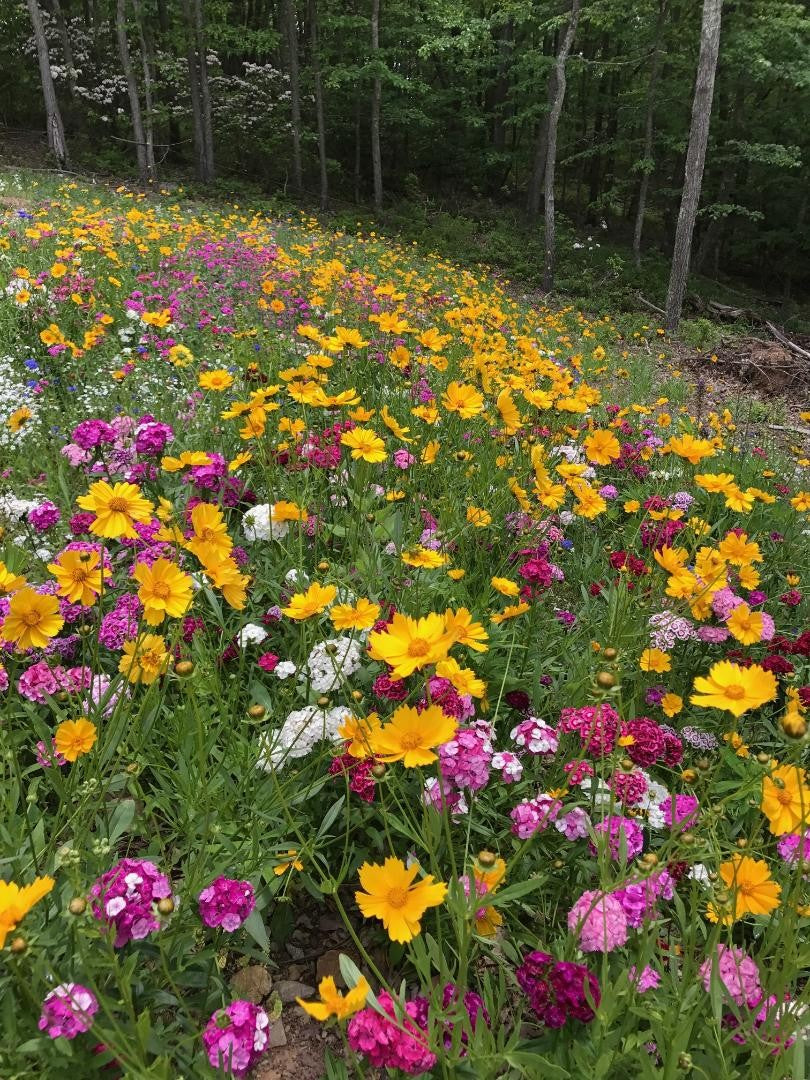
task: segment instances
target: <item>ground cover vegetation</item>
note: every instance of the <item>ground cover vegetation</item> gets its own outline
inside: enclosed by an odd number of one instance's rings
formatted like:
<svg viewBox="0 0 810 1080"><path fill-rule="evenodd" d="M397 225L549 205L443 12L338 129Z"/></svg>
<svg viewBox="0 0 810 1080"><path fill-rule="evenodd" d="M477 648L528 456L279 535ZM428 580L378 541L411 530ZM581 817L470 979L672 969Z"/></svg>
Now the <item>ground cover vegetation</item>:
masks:
<svg viewBox="0 0 810 1080"><path fill-rule="evenodd" d="M805 772L810 663L806 586L810 500L806 450L776 445L728 409L697 416L663 328L652 323L627 338L613 319L521 303L489 277L364 233L332 232L305 215L276 220L239 206L179 205L174 194L42 184L28 177L7 198L0 247L3 388L0 397L0 745L3 881L0 885L2 1075L245 1076L273 1056L269 1034L280 1003L233 993L233 973L268 964L303 910L338 915L350 940L339 971L299 1006L340 1032L344 1050L326 1052L325 1076L804 1077L810 954L810 785Z"/></svg>

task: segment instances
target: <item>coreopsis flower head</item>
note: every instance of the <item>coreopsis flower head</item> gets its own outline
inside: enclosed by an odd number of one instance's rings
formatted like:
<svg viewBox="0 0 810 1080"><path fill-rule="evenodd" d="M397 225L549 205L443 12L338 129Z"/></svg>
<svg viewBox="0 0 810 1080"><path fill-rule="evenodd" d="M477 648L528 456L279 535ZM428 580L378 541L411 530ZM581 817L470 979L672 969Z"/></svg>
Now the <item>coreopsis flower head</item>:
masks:
<svg viewBox="0 0 810 1080"><path fill-rule="evenodd" d="M777 680L773 674L756 665L745 668L730 661L719 661L713 665L707 677L699 676L694 679L695 692L689 697L692 704L730 711L736 718L775 699L777 692Z"/></svg>
<svg viewBox="0 0 810 1080"><path fill-rule="evenodd" d="M195 505L191 512L191 524L194 534L185 546L205 565L216 564L218 560L228 558L233 548L233 542L227 531L227 527L219 506L210 503L200 502Z"/></svg>
<svg viewBox="0 0 810 1080"><path fill-rule="evenodd" d="M14 592L8 602L8 607L5 617L0 625L0 639L15 645L20 652L33 648L45 648L64 626L64 619L60 613L59 601L55 596L38 592L26 585Z"/></svg>
<svg viewBox="0 0 810 1080"><path fill-rule="evenodd" d="M388 663L394 679L404 679L415 671L445 658L454 640L446 628L444 615L432 614L416 619L396 612L384 631L372 631L367 639L370 658Z"/></svg>
<svg viewBox="0 0 810 1080"><path fill-rule="evenodd" d="M427 909L442 904L447 894L447 886L443 883L434 883L433 877L429 875L414 883L420 868L414 861L409 868L399 859L388 857L382 865L364 863L358 872L362 891L355 892L355 900L364 917L380 919L392 941L407 942L422 931L420 921Z"/></svg>
<svg viewBox="0 0 810 1080"><path fill-rule="evenodd" d="M599 465L607 465L621 457L621 447L619 441L611 431L605 430L596 430L587 436L583 444L588 460Z"/></svg>
<svg viewBox="0 0 810 1080"><path fill-rule="evenodd" d="M382 761L389 762L401 761L406 768L428 765L437 759L435 748L451 740L456 732L458 723L437 705L432 705L420 711L410 706L402 705L393 714L388 724L370 732L369 743L372 753Z"/></svg>
<svg viewBox="0 0 810 1080"><path fill-rule="evenodd" d="M56 561L48 564L47 569L55 577L58 584L58 595L65 598L70 604L79 604L85 607L92 606L103 588L102 580L101 557L99 551L93 549L86 551L67 549L57 557Z"/></svg>
<svg viewBox="0 0 810 1080"><path fill-rule="evenodd" d="M350 1047L357 1053L364 1055L374 1069L399 1069L407 1075L421 1075L433 1068L437 1059L428 1047L426 1031L427 1021L427 1002L422 998L405 1001L400 1010L395 1009L394 1001L388 993L384 991L377 996L377 1002L383 1012L367 1007L355 1014L349 1022L347 1032Z"/></svg>
<svg viewBox="0 0 810 1080"><path fill-rule="evenodd" d="M16 928L28 912L51 891L55 883L54 879L48 876L34 878L33 882L26 886L20 886L13 882L0 881L0 950L4 947L7 934Z"/></svg>
<svg viewBox="0 0 810 1080"><path fill-rule="evenodd" d="M735 854L730 861L721 863L719 869L720 876L725 886L732 894L730 907L726 910L720 910L710 903L707 914L712 922L720 921L727 925L749 914L756 915L768 914L780 905L781 886L771 879L768 864L763 860L758 860L748 856Z"/></svg>
<svg viewBox="0 0 810 1080"><path fill-rule="evenodd" d="M755 644L763 639L765 626L765 617L764 612L752 611L746 602L736 605L726 621L726 625L733 637L738 641L745 645Z"/></svg>
<svg viewBox="0 0 810 1080"><path fill-rule="evenodd" d="M213 1013L202 1034L203 1043L211 1066L235 1077L244 1077L254 1068L268 1047L270 1022L267 1012L261 1007L245 1000L237 1000Z"/></svg>
<svg viewBox="0 0 810 1080"><path fill-rule="evenodd" d="M810 820L810 789L807 785L805 772L797 766L789 765L782 765L773 769L763 779L761 810L768 820L771 833L778 836L799 831Z"/></svg>
<svg viewBox="0 0 810 1080"><path fill-rule="evenodd" d="M662 447L662 451L673 453L696 466L703 458L713 457L716 451L715 447L709 440L696 438L688 433L678 437L674 436Z"/></svg>
<svg viewBox="0 0 810 1080"><path fill-rule="evenodd" d="M317 1002L307 1002L299 997L295 1000L309 1015L322 1022L333 1016L340 1021L355 1014L364 1006L370 990L370 985L362 975L357 983L345 996L338 991L333 976L327 976L319 982L318 990L321 1000Z"/></svg>
<svg viewBox="0 0 810 1080"><path fill-rule="evenodd" d="M72 762L91 750L96 741L97 735L97 730L95 725L85 717L81 717L75 720L64 721L58 725L54 739L54 747L57 753L67 761Z"/></svg>
<svg viewBox="0 0 810 1080"><path fill-rule="evenodd" d="M23 587L27 584L25 577L18 575L7 568L4 562L0 561L0 597L8 595Z"/></svg>
<svg viewBox="0 0 810 1080"><path fill-rule="evenodd" d="M330 585L324 586L314 581L304 593L297 593L292 596L287 607L282 608L283 614L289 618L298 621L307 619L321 613L330 605L337 595L337 587Z"/></svg>
<svg viewBox="0 0 810 1080"><path fill-rule="evenodd" d="M738 1006L752 1008L759 1004L763 995L759 977L759 969L754 961L744 950L733 945L718 944L713 955L706 959L699 970L707 993L711 990L713 974L720 981L731 998Z"/></svg>
<svg viewBox="0 0 810 1080"><path fill-rule="evenodd" d="M386 460L387 454L384 442L373 429L356 427L343 433L340 439L341 444L348 447L351 451L351 457L355 460L361 460L373 464L380 463Z"/></svg>
<svg viewBox="0 0 810 1080"><path fill-rule="evenodd" d="M335 605L330 609L330 618L335 628L339 630L367 630L371 628L380 616L380 606L364 598L360 598L352 605L347 604Z"/></svg>
<svg viewBox="0 0 810 1080"><path fill-rule="evenodd" d="M115 931L114 946L118 949L130 941L144 938L150 933L161 929L163 923L157 909L157 901L172 898L171 882L151 861L125 858L121 860L94 882L90 890L91 904L94 916Z"/></svg>
<svg viewBox="0 0 810 1080"><path fill-rule="evenodd" d="M582 894L568 914L568 928L579 936L579 948L585 952L609 952L624 945L628 936L627 920L621 903L611 895L590 890Z"/></svg>
<svg viewBox="0 0 810 1080"><path fill-rule="evenodd" d="M170 654L166 647L165 639L159 635L149 634L142 634L137 639L124 642L122 648L124 655L120 658L118 670L127 677L130 682L149 685L168 670Z"/></svg>
<svg viewBox="0 0 810 1080"><path fill-rule="evenodd" d="M219 876L202 891L198 898L200 917L205 925L212 928L221 927L226 931L233 932L241 927L255 907L255 892L252 884L248 881L243 881Z"/></svg>
<svg viewBox="0 0 810 1080"><path fill-rule="evenodd" d="M105 481L98 481L91 486L87 495L77 497L77 504L84 510L94 513L95 517L89 528L90 532L98 536L111 539L136 539L138 534L134 528L134 523L150 523L154 505L144 497L136 485L129 483L116 483L112 486Z"/></svg>
<svg viewBox="0 0 810 1080"><path fill-rule="evenodd" d="M572 962L555 960L550 954L534 950L523 958L515 973L519 985L527 996L530 1006L542 1025L548 1028L559 1029L572 1019L588 1024L594 1017L594 1007L598 1007L601 998L598 980L584 965Z"/></svg>
<svg viewBox="0 0 810 1080"><path fill-rule="evenodd" d="M448 385L441 399L443 407L448 411L457 413L463 419L470 419L482 411L484 404L484 399L480 392L473 386L455 381L451 381Z"/></svg>
<svg viewBox="0 0 810 1080"><path fill-rule="evenodd" d="M177 565L165 558L159 558L151 566L144 562L137 563L132 574L133 579L139 583L138 598L143 605L143 617L149 625L156 626L163 622L165 617L178 618L185 614L192 602L192 584L190 576L182 571Z"/></svg>
<svg viewBox="0 0 810 1080"><path fill-rule="evenodd" d="M45 1031L52 1040L61 1037L70 1040L82 1033L89 1031L93 1023L93 1018L99 1008L97 998L89 989L77 983L62 983L48 993L43 1002L41 1014L38 1024L39 1030Z"/></svg>

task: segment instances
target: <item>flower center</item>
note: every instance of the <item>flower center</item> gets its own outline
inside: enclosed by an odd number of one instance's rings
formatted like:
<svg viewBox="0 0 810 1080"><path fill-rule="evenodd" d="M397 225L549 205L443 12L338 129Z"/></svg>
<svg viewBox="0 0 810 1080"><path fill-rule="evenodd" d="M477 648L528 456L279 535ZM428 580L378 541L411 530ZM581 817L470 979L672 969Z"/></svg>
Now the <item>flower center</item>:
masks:
<svg viewBox="0 0 810 1080"><path fill-rule="evenodd" d="M725 696L732 700L742 700L745 696L745 689L742 685L736 684L729 684L725 690Z"/></svg>
<svg viewBox="0 0 810 1080"><path fill-rule="evenodd" d="M80 567L74 568L71 573L71 577L74 583L79 584L83 584L88 576L88 571Z"/></svg>
<svg viewBox="0 0 810 1080"><path fill-rule="evenodd" d="M126 499L118 497L113 497L108 504L109 511L119 513L126 513L128 509L128 505Z"/></svg>
<svg viewBox="0 0 810 1080"><path fill-rule="evenodd" d="M22 620L27 626L32 627L37 626L41 620L41 616L39 612L35 610L31 610L22 615Z"/></svg>
<svg viewBox="0 0 810 1080"><path fill-rule="evenodd" d="M152 584L152 594L159 599L165 600L169 596L170 592L169 586L165 582L159 581Z"/></svg>
<svg viewBox="0 0 810 1080"><path fill-rule="evenodd" d="M407 652L410 657L422 657L428 654L429 650L429 646L428 642L422 639L415 639L409 643Z"/></svg>
<svg viewBox="0 0 810 1080"><path fill-rule="evenodd" d="M421 745L421 736L415 732L409 732L402 735L401 740L401 745L403 749L408 750L414 749Z"/></svg>
<svg viewBox="0 0 810 1080"><path fill-rule="evenodd" d="M406 888L396 887L388 891L387 898L388 904L392 907L398 909L402 908L406 904L408 892Z"/></svg>
<svg viewBox="0 0 810 1080"><path fill-rule="evenodd" d="M792 803L792 794L786 789L778 790L777 797L777 801L782 805L786 806Z"/></svg>

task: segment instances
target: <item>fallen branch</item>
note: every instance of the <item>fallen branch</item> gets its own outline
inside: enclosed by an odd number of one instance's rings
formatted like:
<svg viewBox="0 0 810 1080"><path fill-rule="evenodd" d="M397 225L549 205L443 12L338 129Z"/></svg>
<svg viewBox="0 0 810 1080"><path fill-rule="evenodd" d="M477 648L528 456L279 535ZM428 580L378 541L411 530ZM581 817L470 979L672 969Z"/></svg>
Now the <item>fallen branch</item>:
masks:
<svg viewBox="0 0 810 1080"><path fill-rule="evenodd" d="M794 433L810 437L810 428L803 428L803 427L768 424L766 427L771 430Z"/></svg>
<svg viewBox="0 0 810 1080"><path fill-rule="evenodd" d="M637 299L645 306L651 310L663 316L666 316L666 312L662 309L645 298L640 292L636 292Z"/></svg>
<svg viewBox="0 0 810 1080"><path fill-rule="evenodd" d="M770 322L766 320L765 325L769 330L775 339L781 344L798 355L810 360L810 352L804 349L789 339Z"/></svg>

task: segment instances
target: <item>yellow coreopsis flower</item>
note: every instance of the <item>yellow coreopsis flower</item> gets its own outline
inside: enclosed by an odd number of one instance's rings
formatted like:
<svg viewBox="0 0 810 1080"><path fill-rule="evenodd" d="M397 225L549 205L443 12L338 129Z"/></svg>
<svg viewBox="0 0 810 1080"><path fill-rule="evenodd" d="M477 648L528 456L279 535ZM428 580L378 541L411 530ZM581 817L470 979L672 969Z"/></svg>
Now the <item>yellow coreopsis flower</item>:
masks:
<svg viewBox="0 0 810 1080"><path fill-rule="evenodd" d="M408 551L403 552L401 556L402 562L410 566L421 568L435 569L446 565L449 561L449 557L431 549L419 545Z"/></svg>
<svg viewBox="0 0 810 1080"><path fill-rule="evenodd" d="M475 621L467 608L461 607L454 612L448 608L444 615L446 629L453 642L467 646L477 652L483 652L487 651L488 634L481 624Z"/></svg>
<svg viewBox="0 0 810 1080"><path fill-rule="evenodd" d="M508 620L519 616L529 611L531 606L527 603L522 601L515 605L510 605L504 608L502 612L491 615L491 623L500 624Z"/></svg>
<svg viewBox="0 0 810 1080"><path fill-rule="evenodd" d="M138 538L133 523L148 523L151 519L154 505L142 495L140 490L136 485L128 483L116 483L112 486L105 481L99 481L91 485L88 494L78 497L77 502L80 507L95 514L95 519L90 526L90 533L110 539Z"/></svg>
<svg viewBox="0 0 810 1080"><path fill-rule="evenodd" d="M33 588L26 586L12 593L6 618L0 624L0 638L16 645L20 652L30 648L44 648L57 635L64 625L64 620L59 612L59 601L54 595L37 593Z"/></svg>
<svg viewBox="0 0 810 1080"><path fill-rule="evenodd" d="M350 716L338 727L338 735L348 743L345 752L358 759L366 758L372 755L371 740L379 733L381 726L380 718L377 713L372 712L365 718Z"/></svg>
<svg viewBox="0 0 810 1080"><path fill-rule="evenodd" d="M721 556L733 565L741 567L754 562L762 562L763 558L758 544L753 541L749 541L746 533L739 533L731 532L718 544L718 550Z"/></svg>
<svg viewBox="0 0 810 1080"><path fill-rule="evenodd" d="M453 657L438 662L436 666L436 674L440 677L447 679L459 694L480 698L486 693L486 683L476 676L475 672L470 669L461 667Z"/></svg>
<svg viewBox="0 0 810 1080"><path fill-rule="evenodd" d="M48 564L47 569L56 578L58 585L58 595L64 597L71 603L89 607L93 605L102 588L102 578L99 551L90 551L65 550L55 562Z"/></svg>
<svg viewBox="0 0 810 1080"><path fill-rule="evenodd" d="M332 585L324 586L314 581L304 593L297 593L291 597L288 606L282 609L282 613L292 620L302 620L307 619L324 611L335 598L337 591L336 587Z"/></svg>
<svg viewBox="0 0 810 1080"><path fill-rule="evenodd" d="M221 392L229 388L234 383L234 378L227 370L221 369L201 373L198 378L198 383L200 388L206 390Z"/></svg>
<svg viewBox="0 0 810 1080"><path fill-rule="evenodd" d="M709 440L696 438L688 433L678 437L673 436L662 448L662 452L671 452L695 465L696 465L704 458L715 456L715 447Z"/></svg>
<svg viewBox="0 0 810 1080"><path fill-rule="evenodd" d="M156 626L163 622L165 617L177 618L185 614L192 602L192 585L191 578L172 562L161 557L150 566L143 562L137 564L132 574L133 579L139 583L138 598L144 606L144 618L151 626Z"/></svg>
<svg viewBox="0 0 810 1080"><path fill-rule="evenodd" d="M246 597L246 588L250 581L250 577L241 573L237 564L231 557L217 562L203 565L203 570L210 583L220 590L228 605L236 610L241 610L245 607Z"/></svg>
<svg viewBox="0 0 810 1080"><path fill-rule="evenodd" d="M621 457L621 447L619 441L612 432L604 430L596 430L586 437L583 443L588 460L599 465L607 465Z"/></svg>
<svg viewBox="0 0 810 1080"><path fill-rule="evenodd" d="M444 883L434 883L433 877L428 875L414 885L420 867L415 861L409 868L397 858L387 858L383 865L364 863L359 870L359 877L362 890L355 893L355 900L364 917L379 919L393 941L405 943L413 939L421 930L420 920L428 908L440 905L446 899L447 887Z"/></svg>
<svg viewBox="0 0 810 1080"><path fill-rule="evenodd" d="M27 583L26 578L13 572L7 568L4 562L0 561L0 596L8 595L19 589L24 587Z"/></svg>
<svg viewBox="0 0 810 1080"><path fill-rule="evenodd" d="M63 721L56 729L54 740L55 750L68 761L73 762L79 757L89 752L95 743L97 736L96 726L85 717L81 717L76 720Z"/></svg>
<svg viewBox="0 0 810 1080"><path fill-rule="evenodd" d="M748 914L759 915L767 914L779 906L781 890L781 886L771 879L767 863L763 860L757 860L748 856L734 855L731 860L721 864L719 868L720 876L724 884L733 894L731 908L722 921L732 922ZM715 911L713 921L717 921L717 915Z"/></svg>
<svg viewBox="0 0 810 1080"><path fill-rule="evenodd" d="M492 516L486 509L473 506L467 507L466 516L467 522L478 528L486 527L492 523Z"/></svg>
<svg viewBox="0 0 810 1080"><path fill-rule="evenodd" d="M396 710L387 724L370 734L370 745L374 755L386 762L401 761L406 768L428 765L438 758L433 749L452 738L457 728L457 722L436 705L429 706L420 712L411 706L403 705Z"/></svg>
<svg viewBox="0 0 810 1080"><path fill-rule="evenodd" d="M643 651L639 660L639 667L642 671L660 673L666 672L671 670L671 659L668 653L656 648L648 648Z"/></svg>
<svg viewBox="0 0 810 1080"><path fill-rule="evenodd" d="M7 934L15 929L29 911L52 890L55 882L52 877L38 877L30 884L22 887L13 882L0 881L0 948L4 947Z"/></svg>
<svg viewBox="0 0 810 1080"><path fill-rule="evenodd" d="M807 785L805 773L798 766L784 765L775 768L763 778L761 810L768 819L771 833L778 836L788 833L796 833L803 830L810 816L810 789Z"/></svg>
<svg viewBox="0 0 810 1080"><path fill-rule="evenodd" d="M341 630L351 629L360 630L370 629L380 616L380 606L364 598L356 600L355 605L334 605L330 611L330 618L336 629Z"/></svg>
<svg viewBox="0 0 810 1080"><path fill-rule="evenodd" d="M386 460L387 455L384 441L371 429L357 427L345 432L341 437L341 444L350 448L353 460L361 460L371 463L380 463Z"/></svg>
<svg viewBox="0 0 810 1080"><path fill-rule="evenodd" d="M128 680L133 683L151 684L168 670L170 655L166 647L166 642L162 636L148 633L140 636L135 640L125 641L122 646L123 654L119 662L119 672L127 676Z"/></svg>
<svg viewBox="0 0 810 1080"><path fill-rule="evenodd" d="M726 626L735 639L746 646L761 641L764 623L762 612L752 611L747 604L743 603L734 608L726 622Z"/></svg>
<svg viewBox="0 0 810 1080"><path fill-rule="evenodd" d="M446 629L444 616L432 613L417 620L397 612L385 630L371 633L368 640L368 650L371 658L388 664L392 669L392 677L396 679L405 678L417 670L437 662L445 657L454 640Z"/></svg>
<svg viewBox="0 0 810 1080"><path fill-rule="evenodd" d="M484 403L483 395L472 385L452 381L447 387L442 397L442 405L447 411L458 413L462 419L470 419L482 411Z"/></svg>
<svg viewBox="0 0 810 1080"><path fill-rule="evenodd" d="M308 1002L299 997L295 998L297 1002L310 1016L320 1021L324 1021L334 1016L340 1021L352 1015L363 1007L371 987L362 975L358 982L345 996L338 991L333 976L328 976L320 981L318 989L321 1002Z"/></svg>
<svg viewBox="0 0 810 1080"><path fill-rule="evenodd" d="M517 583L510 579L495 576L491 578L491 585L496 591L506 596L515 596L519 595L520 587Z"/></svg>
<svg viewBox="0 0 810 1080"><path fill-rule="evenodd" d="M683 699L678 695L672 692L668 692L663 697L661 701L661 707L667 717L671 718L677 715L682 711L683 705Z"/></svg>
<svg viewBox="0 0 810 1080"><path fill-rule="evenodd" d="M777 692L777 682L775 676L757 664L746 668L729 661L719 661L712 666L707 677L696 677L694 681L695 692L690 697L691 704L722 709L730 712L736 717L775 699Z"/></svg>
<svg viewBox="0 0 810 1080"><path fill-rule="evenodd" d="M219 559L228 559L233 546L233 542L227 531L227 527L220 508L216 504L206 503L198 503L193 509L191 515L191 523L194 534L185 546L203 563L207 565L216 564Z"/></svg>

